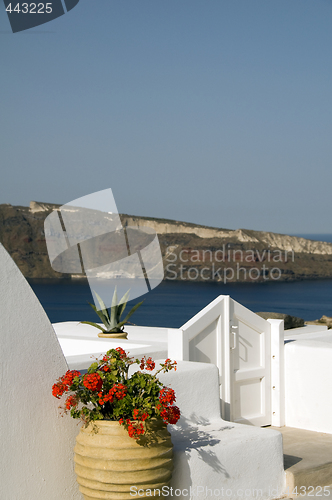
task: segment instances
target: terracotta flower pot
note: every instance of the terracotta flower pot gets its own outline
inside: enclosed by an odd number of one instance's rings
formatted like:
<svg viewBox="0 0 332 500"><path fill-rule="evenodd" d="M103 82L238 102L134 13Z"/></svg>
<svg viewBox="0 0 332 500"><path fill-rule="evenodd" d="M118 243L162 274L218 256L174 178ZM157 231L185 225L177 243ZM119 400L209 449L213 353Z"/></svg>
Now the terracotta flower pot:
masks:
<svg viewBox="0 0 332 500"><path fill-rule="evenodd" d="M104 338L108 338L113 339L111 338L122 339L127 339L128 334L126 333L128 332L110 333L104 333L100 332L99 334L98 332L98 337Z"/></svg>
<svg viewBox="0 0 332 500"><path fill-rule="evenodd" d="M152 420L147 422L147 433L137 441L129 436L126 428L115 421L99 420L85 428L81 428L80 432L76 439L75 454L75 469L80 490L86 500L132 500L139 490L152 490L152 495L149 491L146 496L158 495L158 489L162 493L162 486L169 486L173 467L173 448L170 435L165 424L160 420ZM141 492L138 498L144 498L146 495ZM92 429L95 424L97 429Z"/></svg>

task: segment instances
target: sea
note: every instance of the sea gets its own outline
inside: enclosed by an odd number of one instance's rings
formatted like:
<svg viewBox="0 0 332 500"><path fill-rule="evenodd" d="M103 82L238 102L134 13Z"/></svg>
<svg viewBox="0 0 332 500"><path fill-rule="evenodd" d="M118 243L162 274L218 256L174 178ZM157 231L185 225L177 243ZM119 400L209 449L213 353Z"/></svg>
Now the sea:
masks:
<svg viewBox="0 0 332 500"><path fill-rule="evenodd" d="M228 295L252 311L281 312L302 318L307 321L318 319L323 315L332 316L332 279L324 280L309 280L290 282L268 281L261 283L230 283L183 281L163 281L160 285L144 296L128 303L127 307L128 311L137 301L144 300L143 304L130 319L134 323L141 326L170 327L179 328L219 295ZM94 321L98 319L89 304L93 301L91 292L86 279L63 280L30 279L29 282L52 323L68 321ZM320 241L332 242L332 234L297 234L299 236Z"/></svg>

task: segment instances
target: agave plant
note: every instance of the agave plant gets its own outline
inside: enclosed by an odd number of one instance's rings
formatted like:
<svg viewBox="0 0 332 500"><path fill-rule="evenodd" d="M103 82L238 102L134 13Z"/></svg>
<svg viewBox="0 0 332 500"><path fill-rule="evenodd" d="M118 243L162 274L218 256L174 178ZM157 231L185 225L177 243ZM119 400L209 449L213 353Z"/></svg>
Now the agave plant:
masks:
<svg viewBox="0 0 332 500"><path fill-rule="evenodd" d="M132 314L137 310L140 305L142 305L143 301L139 302L131 309L123 320L120 319L126 307L129 297L130 290L127 291L118 304L117 294L116 287L112 299L112 304L110 308L110 314L109 312L100 296L95 292L94 292L100 306L100 310L97 309L96 306L90 303L89 304L100 318L104 326L104 328L98 324L93 322L86 321L82 321L81 323L88 324L97 328L104 334L119 333L123 332L124 324L127 323Z"/></svg>

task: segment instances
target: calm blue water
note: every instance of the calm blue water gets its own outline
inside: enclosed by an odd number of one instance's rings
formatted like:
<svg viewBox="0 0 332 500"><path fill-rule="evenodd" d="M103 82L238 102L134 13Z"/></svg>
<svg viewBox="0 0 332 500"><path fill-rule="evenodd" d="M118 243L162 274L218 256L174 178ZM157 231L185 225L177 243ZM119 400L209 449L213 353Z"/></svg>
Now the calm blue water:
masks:
<svg viewBox="0 0 332 500"><path fill-rule="evenodd" d="M131 319L136 325L175 327L179 327L219 295L224 294L228 295L253 311L269 311L286 313L301 317L306 320L318 319L323 315L332 316L332 280L320 280L318 281L247 283L236 283L226 284L165 281L152 291L144 296L145 302L135 313ZM97 321L97 317L88 304L92 299L90 289L86 280L65 281L61 280L28 280L49 317L52 323L64 321ZM136 303L138 299L127 305Z"/></svg>
<svg viewBox="0 0 332 500"><path fill-rule="evenodd" d="M179 327L221 294L229 295L234 299L255 312L261 311L280 312L298 316L306 320L318 319L323 315L332 316L332 280L294 282L236 283L225 284L219 283L206 283L165 281L144 297L144 304L136 311L131 320L138 325L152 326ZM52 323L64 321L97 321L97 317L88 304L93 301L87 280L29 280L31 286L42 304ZM296 236L322 241L332 242L332 234L297 234ZM142 298L128 304L128 308Z"/></svg>
<svg viewBox="0 0 332 500"><path fill-rule="evenodd" d="M318 240L318 241L331 242L332 244L332 234L295 234L294 236L302 237L307 239Z"/></svg>

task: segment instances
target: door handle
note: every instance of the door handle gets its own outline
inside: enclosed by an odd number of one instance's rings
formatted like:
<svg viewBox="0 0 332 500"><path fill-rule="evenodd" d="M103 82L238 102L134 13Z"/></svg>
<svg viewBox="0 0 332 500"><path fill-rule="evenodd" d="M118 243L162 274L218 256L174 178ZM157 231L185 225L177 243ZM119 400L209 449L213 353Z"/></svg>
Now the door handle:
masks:
<svg viewBox="0 0 332 500"><path fill-rule="evenodd" d="M237 332L236 331L232 331L231 333L233 337L233 346L229 348L232 350L235 350L237 345L237 335L236 337ZM236 329L239 327L235 326L232 326L232 329Z"/></svg>

